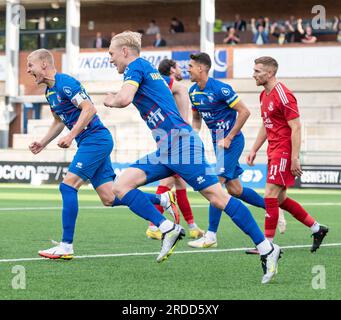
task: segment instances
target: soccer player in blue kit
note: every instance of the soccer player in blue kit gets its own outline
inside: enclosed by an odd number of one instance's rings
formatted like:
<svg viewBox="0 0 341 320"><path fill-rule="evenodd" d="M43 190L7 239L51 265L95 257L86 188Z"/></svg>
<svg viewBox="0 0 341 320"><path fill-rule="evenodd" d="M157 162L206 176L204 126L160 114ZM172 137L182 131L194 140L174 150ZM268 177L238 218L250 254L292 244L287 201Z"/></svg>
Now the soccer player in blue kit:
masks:
<svg viewBox="0 0 341 320"><path fill-rule="evenodd" d="M189 117L190 105L188 93L186 86L180 83L182 79L181 70L176 61L169 59L163 59L159 65L158 70L165 80L171 90L180 114L183 119L187 122L189 122ZM183 216L188 225L190 238L199 238L204 235L204 231L199 228L195 222L191 206L190 205L187 194L187 184L178 174L161 180L155 194L161 194L171 190L174 186L176 190L176 201ZM146 232L147 236L150 238L161 240L162 238L162 234L158 228L150 224ZM163 207L156 205L156 208L163 214Z"/></svg>
<svg viewBox="0 0 341 320"><path fill-rule="evenodd" d="M243 187L239 179L243 171L239 163L239 159L242 153L245 144L244 137L241 131L250 114L249 110L231 86L225 83L208 76L209 71L211 67L211 60L208 54L203 52L195 54L191 54L191 58L188 69L191 81L196 83L189 89L189 94L192 105L192 112L193 116L192 125L195 131L199 132L201 127L202 119L204 120L211 133L213 145L217 160L216 171L220 181L226 188L231 195L240 199L254 206L265 209L265 203L263 198L251 188ZM221 210L210 204L209 211L209 225L208 230L205 235L197 240L188 242L188 245L192 247L208 248L217 246L217 239L216 234L221 217ZM247 253L256 253L257 250L252 249L247 251Z"/></svg>
<svg viewBox="0 0 341 320"><path fill-rule="evenodd" d="M116 93L108 93L104 101L105 106L113 108L123 108L133 103L150 129L157 144L157 151L139 160L124 172L118 179L114 185L114 193L125 203L134 203L137 208L147 201L150 205L150 210L142 212L146 215L151 215L157 210L147 198L136 188L153 181L159 180L177 173L190 185L208 199L212 205L226 212L237 226L246 234L250 236L260 253L263 272L262 283L268 283L276 273L278 261L281 251L278 245L272 244L266 239L246 206L239 200L231 196L223 190L214 171L205 159L203 143L193 129L181 118L170 89L158 71L147 61L140 57L141 43L141 35L135 32L127 31L113 36L109 50L112 63L116 66L119 73L124 75L124 82L121 89ZM184 229L180 226L167 221L159 220L157 225L163 234L162 246L160 254L156 260L160 262L166 259L172 252L177 242L184 235Z"/></svg>
<svg viewBox="0 0 341 320"><path fill-rule="evenodd" d="M74 254L73 247L74 232L78 210L78 190L85 181L89 179L104 205L109 206L127 205L114 196L113 187L115 175L112 166L110 156L114 143L110 132L103 124L96 113L96 110L89 96L83 87L75 78L63 73L57 73L52 53L45 49L38 49L30 54L27 59L27 72L35 78L36 85L45 84L46 88L45 95L50 107L54 120L47 133L40 141L33 142L29 147L32 153L36 154L40 152L67 127L71 131L59 139L58 144L59 148L67 148L71 146L73 140L76 140L78 149L59 188L62 195L63 203L62 217L63 231L62 241L56 246L46 250L42 250L38 252L42 257L53 259L72 259ZM152 194L143 194L155 203L161 205L172 214L172 208L174 204L170 202L170 197L167 193L159 196ZM154 215L149 215L152 222L162 219L171 224L171 221L165 219L157 210ZM134 207L129 206L132 211L136 213Z"/></svg>

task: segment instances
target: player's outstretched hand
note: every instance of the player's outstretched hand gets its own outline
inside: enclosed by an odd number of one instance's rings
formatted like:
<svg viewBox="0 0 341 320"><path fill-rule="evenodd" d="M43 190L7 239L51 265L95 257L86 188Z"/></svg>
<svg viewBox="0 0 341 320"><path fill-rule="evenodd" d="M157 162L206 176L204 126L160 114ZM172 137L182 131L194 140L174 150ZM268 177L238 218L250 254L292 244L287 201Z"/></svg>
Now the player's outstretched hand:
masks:
<svg viewBox="0 0 341 320"><path fill-rule="evenodd" d="M72 136L68 135L65 136L59 139L58 144L59 147L62 148L69 148L71 145L74 138Z"/></svg>
<svg viewBox="0 0 341 320"><path fill-rule="evenodd" d="M256 157L256 152L255 152L251 150L249 154L246 158L246 161L249 166L254 166L254 161Z"/></svg>
<svg viewBox="0 0 341 320"><path fill-rule="evenodd" d="M36 141L34 142L29 145L29 150L34 154L38 154L42 149L43 151L44 145L39 142Z"/></svg>
<svg viewBox="0 0 341 320"><path fill-rule="evenodd" d="M300 160L298 159L293 159L291 162L291 171L294 176L300 177L303 173L302 168L301 170Z"/></svg>

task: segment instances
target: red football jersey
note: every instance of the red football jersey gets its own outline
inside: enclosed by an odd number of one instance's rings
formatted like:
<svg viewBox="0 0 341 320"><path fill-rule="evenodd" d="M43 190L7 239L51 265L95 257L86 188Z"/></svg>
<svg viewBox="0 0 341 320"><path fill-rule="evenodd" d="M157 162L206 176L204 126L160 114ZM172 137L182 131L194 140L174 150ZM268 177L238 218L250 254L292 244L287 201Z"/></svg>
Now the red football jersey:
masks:
<svg viewBox="0 0 341 320"><path fill-rule="evenodd" d="M299 113L296 99L291 91L286 88L282 83L278 82L268 95L266 94L265 90L261 92L260 98L261 106L261 114L267 135L268 145L267 153L269 158L284 155L289 155L291 158L291 129L287 122L300 116Z"/></svg>

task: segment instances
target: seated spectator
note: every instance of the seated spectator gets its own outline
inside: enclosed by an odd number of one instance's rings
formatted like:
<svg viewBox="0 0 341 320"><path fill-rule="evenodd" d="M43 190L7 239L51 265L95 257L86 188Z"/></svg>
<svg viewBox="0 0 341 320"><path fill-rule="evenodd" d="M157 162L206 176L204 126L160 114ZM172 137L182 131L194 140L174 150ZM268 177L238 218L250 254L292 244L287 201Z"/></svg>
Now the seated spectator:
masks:
<svg viewBox="0 0 341 320"><path fill-rule="evenodd" d="M236 33L236 29L233 27L229 27L227 36L223 39L223 43L226 44L234 45L239 43L240 42L240 38L239 37Z"/></svg>
<svg viewBox="0 0 341 320"><path fill-rule="evenodd" d="M235 30L240 31L245 31L246 29L246 21L241 19L239 14L236 14L235 17L234 26Z"/></svg>
<svg viewBox="0 0 341 320"><path fill-rule="evenodd" d="M160 33L158 33L154 36L156 36L156 38L153 44L154 47L162 47L166 46L166 42L162 37Z"/></svg>
<svg viewBox="0 0 341 320"><path fill-rule="evenodd" d="M290 41L291 33L290 34L291 29L286 29L290 27L288 27L289 22L287 20L286 25L278 25L277 23L273 23L271 26L270 31L271 35L272 35L278 39L278 44L280 45L291 42Z"/></svg>
<svg viewBox="0 0 341 320"><path fill-rule="evenodd" d="M295 28L297 28L297 23L295 19L295 16L292 15L288 18L290 19L286 21L285 24L287 31L287 38L289 43L294 42L295 42L295 36L296 38L295 32Z"/></svg>
<svg viewBox="0 0 341 320"><path fill-rule="evenodd" d="M336 16L334 18L333 30L337 33L336 36L336 40L337 42L341 42L341 23L340 19Z"/></svg>
<svg viewBox="0 0 341 320"><path fill-rule="evenodd" d="M174 16L171 20L170 31L169 29L170 33L181 33L185 31L184 28L184 26L182 22L180 21L175 17Z"/></svg>
<svg viewBox="0 0 341 320"><path fill-rule="evenodd" d="M309 24L307 27L306 25L304 36L302 40L300 40L304 43L316 43L317 41L317 37L313 35L313 30L311 26Z"/></svg>
<svg viewBox="0 0 341 320"><path fill-rule="evenodd" d="M95 40L93 42L93 48L108 48L110 44L109 41L102 37L102 33L97 31Z"/></svg>
<svg viewBox="0 0 341 320"><path fill-rule="evenodd" d="M290 42L301 43L303 38L304 31L302 32L303 29L302 24L302 19L300 18L295 21L294 18L294 16L291 16L289 21L289 25L288 26L290 30Z"/></svg>
<svg viewBox="0 0 341 320"><path fill-rule="evenodd" d="M149 22L149 26L146 31L146 35L153 35L161 32L160 31L160 30L158 26L157 25L155 20L152 20Z"/></svg>
<svg viewBox="0 0 341 320"><path fill-rule="evenodd" d="M306 44L315 43L317 42L317 38L313 35L313 30L311 26L309 25L307 25L305 29L303 29L302 24L302 19L298 19L297 30L301 33L302 37L301 42Z"/></svg>
<svg viewBox="0 0 341 320"><path fill-rule="evenodd" d="M266 23L265 18L262 16L261 16L257 19L256 23L256 27L257 29L259 25L262 25L265 29Z"/></svg>
<svg viewBox="0 0 341 320"><path fill-rule="evenodd" d="M264 18L265 26L265 28L262 23L258 20L258 24L256 27L256 22L255 18L252 18L251 21L251 27L253 35L253 43L258 44L256 45L261 45L269 43L269 20L268 18Z"/></svg>

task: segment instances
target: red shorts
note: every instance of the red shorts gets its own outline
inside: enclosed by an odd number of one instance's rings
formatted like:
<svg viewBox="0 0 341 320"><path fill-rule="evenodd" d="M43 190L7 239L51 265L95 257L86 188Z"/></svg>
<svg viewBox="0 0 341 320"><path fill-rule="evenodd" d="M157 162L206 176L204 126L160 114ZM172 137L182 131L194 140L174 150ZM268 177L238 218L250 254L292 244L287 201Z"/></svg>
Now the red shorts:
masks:
<svg viewBox="0 0 341 320"><path fill-rule="evenodd" d="M291 172L291 159L289 158L283 157L283 155L277 155L279 156L274 156L270 159L268 161L268 166L267 183L284 186L287 187L293 186L295 183L295 177Z"/></svg>

